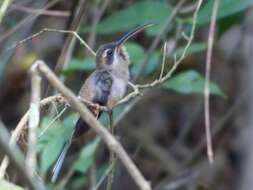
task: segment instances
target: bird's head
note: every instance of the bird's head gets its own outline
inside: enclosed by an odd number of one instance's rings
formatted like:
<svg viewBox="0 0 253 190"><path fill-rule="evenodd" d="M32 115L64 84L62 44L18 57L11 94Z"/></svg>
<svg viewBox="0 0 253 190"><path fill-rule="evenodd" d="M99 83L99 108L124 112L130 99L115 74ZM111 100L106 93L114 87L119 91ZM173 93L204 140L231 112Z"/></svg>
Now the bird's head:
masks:
<svg viewBox="0 0 253 190"><path fill-rule="evenodd" d="M118 40L117 41L102 45L98 48L96 55L96 67L99 68L112 69L119 70L123 68L128 68L129 62L130 64L129 56L126 50L123 46L126 41L133 36L142 31L146 28L151 26L154 24L144 24L146 25L139 26L133 29L124 35Z"/></svg>

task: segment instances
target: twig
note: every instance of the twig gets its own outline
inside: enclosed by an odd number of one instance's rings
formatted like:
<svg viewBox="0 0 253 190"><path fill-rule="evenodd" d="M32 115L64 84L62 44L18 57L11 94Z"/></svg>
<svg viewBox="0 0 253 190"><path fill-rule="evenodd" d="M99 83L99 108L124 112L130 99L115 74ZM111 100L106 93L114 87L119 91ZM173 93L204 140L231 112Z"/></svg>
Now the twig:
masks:
<svg viewBox="0 0 253 190"><path fill-rule="evenodd" d="M192 183L194 181L199 177L200 173L201 172L197 171L193 170L194 171L187 171L182 174L179 175L174 177L168 177L160 182L159 183L155 188L154 186L154 190L169 190L184 189L186 188L188 184Z"/></svg>
<svg viewBox="0 0 253 190"><path fill-rule="evenodd" d="M13 4L10 8L13 10L23 11L23 12L35 14L45 15L50 16L65 17L69 17L70 15L69 11L52 10L46 10L33 8L27 7L21 5L17 5Z"/></svg>
<svg viewBox="0 0 253 190"><path fill-rule="evenodd" d="M32 22L39 16L38 12L37 14L30 15L26 17L18 23L10 30L5 33L1 36L0 37L0 43L3 43L1 42L7 38L7 37L11 35L19 29L24 25L28 23ZM61 0L53 0L51 1L43 7L42 6L41 10L45 10L48 9L58 3Z"/></svg>
<svg viewBox="0 0 253 190"><path fill-rule="evenodd" d="M0 25L1 23L3 18L5 14L7 9L11 3L13 1L11 0L4 0L2 4L1 3L0 12Z"/></svg>
<svg viewBox="0 0 253 190"><path fill-rule="evenodd" d="M141 90L154 87L159 85L163 83L169 79L176 69L181 62L185 57L186 53L190 46L194 38L195 31L197 22L197 18L199 10L203 1L204 0L199 0L198 3L198 5L194 13L193 18L193 22L191 32L186 45L184 49L182 54L178 60L176 58L176 54L175 56L175 60L174 64L170 70L166 73L166 75L161 78L157 79L150 83L144 84L140 84L132 85L132 86L134 90L133 92L128 94L124 99L119 102L120 104L124 102L126 102L135 97L141 94Z"/></svg>
<svg viewBox="0 0 253 190"><path fill-rule="evenodd" d="M238 112L240 107L245 103L245 101L249 99L250 95L249 91L248 90L244 92L238 97L237 97L235 102L229 109L222 117L218 122L213 125L213 129L211 132L212 138L216 137L226 126L231 126L229 125L225 125L228 121L230 119ZM183 165L187 165L191 163L199 156L206 144L207 140L206 138L201 138L201 139L197 146L192 151L191 157L187 158L187 159Z"/></svg>
<svg viewBox="0 0 253 190"><path fill-rule="evenodd" d="M184 14L190 13L195 10L197 6L197 2L194 2L189 5L187 5L181 8L181 11L180 9L179 13Z"/></svg>
<svg viewBox="0 0 253 190"><path fill-rule="evenodd" d="M167 49L167 42L164 43L163 52L162 66L161 70L159 80L161 80L163 76L165 64L166 63Z"/></svg>
<svg viewBox="0 0 253 190"><path fill-rule="evenodd" d="M71 167L67 172L63 178L60 182L55 188L55 190L60 190L64 189L64 188L69 181L72 176L73 175L75 171L73 167Z"/></svg>
<svg viewBox="0 0 253 190"><path fill-rule="evenodd" d="M110 172L109 171L107 182L106 190L112 190L114 175L114 166ZM113 120L113 113L111 110L109 113L109 129L112 135L114 135ZM113 165L113 164L116 160L116 158L114 152L110 151L109 165Z"/></svg>
<svg viewBox="0 0 253 190"><path fill-rule="evenodd" d="M29 169L29 174L33 177L36 170L37 165L36 160L36 151L37 137L36 133L39 126L40 116L40 111L39 107L40 101L40 94L41 88L40 90L41 82L41 78L38 74L38 72L35 66L31 66L31 100L30 104L29 121L29 127L28 146L27 157L26 161L27 166Z"/></svg>
<svg viewBox="0 0 253 190"><path fill-rule="evenodd" d="M111 163L106 170L105 173L100 179L96 185L92 190L97 190L101 185L106 178L112 171L115 165L116 160L113 160L115 161Z"/></svg>
<svg viewBox="0 0 253 190"><path fill-rule="evenodd" d="M61 111L60 113L56 115L56 117L52 119L52 120L41 132L38 136L39 140L41 138L48 129L51 125L52 126L55 121L60 118L62 114L66 111L67 107L66 105Z"/></svg>
<svg viewBox="0 0 253 190"><path fill-rule="evenodd" d="M18 140L26 125L28 121L29 117L29 110L28 110L21 119L13 132L12 133L9 142L10 145L14 145ZM53 103L51 102L65 103L65 99L61 96L60 95L56 95L43 99L40 103L40 108L42 108L47 105ZM9 161L7 157L5 156L1 164L0 169L0 179L4 177L5 176L5 172L9 164Z"/></svg>
<svg viewBox="0 0 253 190"><path fill-rule="evenodd" d="M83 98L79 96L78 95L78 99L82 102L88 106L90 106L100 110L100 111L104 111L107 112L112 111L110 109L105 106L101 106L98 104L96 104L87 100L86 100Z"/></svg>
<svg viewBox="0 0 253 190"><path fill-rule="evenodd" d="M32 177L31 176L29 173L27 167L26 169L25 161L24 157L19 148L13 145L12 146L8 144L9 139L10 137L9 133L5 127L4 127L2 122L0 122L0 148L6 153L8 157L15 166L17 171L19 172L27 184L29 188L29 189L34 190L46 190L46 189L42 182L38 180L36 176Z"/></svg>
<svg viewBox="0 0 253 190"><path fill-rule="evenodd" d="M210 124L210 98L209 100L210 92L210 78L211 62L213 45L215 28L216 18L218 10L219 4L219 0L215 0L214 3L212 13L210 26L208 38L208 43L206 59L205 81L204 94L204 102L205 122L205 128L207 143L207 155L210 163L213 163L213 155L212 142Z"/></svg>
<svg viewBox="0 0 253 190"><path fill-rule="evenodd" d="M134 91L125 97L121 103L127 102L130 99L140 95L141 94L140 89L150 88L160 84L166 81L176 69L178 64L184 59L186 51L187 51L193 39L196 26L197 14L198 16L199 9L202 3L202 0L198 0L198 5L194 13L193 19L193 23L192 27L191 34L182 55L179 60L175 60L175 64L172 68L165 76L158 80L156 80L149 84L139 85L135 85L131 84L129 85L133 87ZM16 134L17 134L15 140L12 140L15 142L20 134L20 132L24 126L27 120L27 114L25 114L21 120L21 121L18 126L15 130ZM59 32L67 33L71 33L77 37L83 45L87 45L75 31L56 30L54 29L43 29L46 31ZM15 47L24 42L43 33L44 31L40 31L40 32L19 42L15 44ZM118 122L122 117L126 113L130 110L137 101L131 102L131 106L127 106L127 108L125 112L120 116L115 123L119 123ZM144 184L146 184L148 188L150 184L146 183L145 182L145 180L144 180ZM135 175L139 175L142 177L138 172L136 174L132 174L132 176ZM95 54L94 50L89 50L93 53L94 56ZM126 158L122 158L120 159L125 161L123 162L128 162L124 160ZM128 170L131 170L131 163L130 165L130 169L128 165ZM111 149L115 148L114 144L113 144ZM4 164L2 162L1 169ZM127 159L125 160L128 160L128 156ZM136 169L135 167L134 172ZM119 151L122 152L122 150ZM6 169L7 168L3 169L6 170ZM103 137L106 138L108 137Z"/></svg>
<svg viewBox="0 0 253 190"><path fill-rule="evenodd" d="M24 43L38 36L39 36L45 32L53 32L66 33L74 35L80 42L83 45L95 56L96 54L89 46L79 35L76 31L64 30L62 30L54 29L45 28L43 29L37 33L34 34L14 44L6 50L9 50L15 48Z"/></svg>
<svg viewBox="0 0 253 190"><path fill-rule="evenodd" d="M133 179L139 187L142 190L151 190L150 183L147 181L145 179L140 172L118 141L108 132L106 128L101 125L92 114L69 89L65 87L62 83L48 67L45 63L39 60L34 63L36 67L45 78L50 82L52 86L64 95L71 107L79 113L81 118L89 124L89 125L101 138L107 145L110 150L114 152L121 161Z"/></svg>
<svg viewBox="0 0 253 190"><path fill-rule="evenodd" d="M161 30L161 31L156 37L152 43L146 54L146 56L141 64L140 69L136 75L136 78L135 76L134 81L137 81L141 75L145 67L145 66L150 58L152 53L161 41L162 40L164 36L166 36L170 28L168 27L170 26L172 21L177 14L180 9L186 1L187 0L180 0L173 10L172 11L172 12L168 18L166 22Z"/></svg>
<svg viewBox="0 0 253 190"><path fill-rule="evenodd" d="M71 58L76 38L73 38L73 35L69 35L66 40L63 46L62 50L58 59L54 70L57 74L58 75L61 70L66 67L66 65L70 62L70 58ZM87 4L86 0L79 0L78 4L77 4L75 9L73 11L74 17L72 21L71 19L71 23L70 30L73 31L78 31L80 26L83 19L86 14L86 8L87 8L86 4ZM88 48L90 47L88 46L87 46Z"/></svg>
<svg viewBox="0 0 253 190"><path fill-rule="evenodd" d="M137 96L141 95L141 93L138 87L136 86L138 85L135 85L130 82L127 84L132 87L134 91L131 93L130 93L118 102L117 105L120 105L127 102L131 99L135 98Z"/></svg>
<svg viewBox="0 0 253 190"><path fill-rule="evenodd" d="M10 139L10 143L11 145L16 143L18 140L22 132L25 128L29 118L29 110L28 110L21 119L13 132ZM40 105L40 109L41 109L49 104L68 104L68 103L65 98L61 95L54 95L41 100ZM6 169L7 169L9 162L7 157L4 157L4 158L0 166L0 179L4 177ZM93 106L97 108L102 111L109 111L108 108L107 108L103 106L98 106L98 105L83 99L81 101L87 105L89 106ZM65 110L65 107L58 115L54 120L51 121L51 123L54 122L55 120L56 119L60 117ZM39 138L43 135L44 131L39 135ZM48 126L49 128L51 124L49 124Z"/></svg>
<svg viewBox="0 0 253 190"><path fill-rule="evenodd" d="M97 35L96 31L97 25L99 22L102 16L105 11L111 0L103 0L102 3L101 7L99 9L96 5L95 8L93 18L91 26L91 30L87 41L91 48L94 48L95 43L96 39L96 33ZM101 3L101 0L98 2Z"/></svg>

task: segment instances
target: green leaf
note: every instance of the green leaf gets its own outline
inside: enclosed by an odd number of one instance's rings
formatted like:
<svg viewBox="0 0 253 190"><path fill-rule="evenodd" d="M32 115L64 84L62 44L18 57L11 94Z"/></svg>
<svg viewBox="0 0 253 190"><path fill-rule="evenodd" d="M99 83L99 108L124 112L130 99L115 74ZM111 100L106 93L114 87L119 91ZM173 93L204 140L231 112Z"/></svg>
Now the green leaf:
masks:
<svg viewBox="0 0 253 190"><path fill-rule="evenodd" d="M195 93L202 93L204 92L204 88L205 80L203 76L202 76L197 72L193 70L189 70L180 73L173 77L162 85L166 89L170 89L180 93L186 94ZM214 83L212 81L210 84L210 94L218 95L224 97L226 97L225 96L224 92Z"/></svg>
<svg viewBox="0 0 253 190"><path fill-rule="evenodd" d="M160 62L160 52L154 52L151 56L146 65L145 66L143 74L146 75L150 74L154 72L158 66ZM133 65L132 65L131 69L131 73L134 75L136 75L139 71L140 70L142 65L141 64L143 60L143 58L140 62Z"/></svg>
<svg viewBox="0 0 253 190"><path fill-rule="evenodd" d="M159 32L161 27L166 21L171 12L171 8L169 6L166 1L159 1L143 0L145 1L140 1L136 3L132 4L128 7L122 10L120 10L112 14L100 22L97 27L97 33L104 34L108 34L116 32L121 32L142 24L147 23L154 23L158 25L151 27L149 30L148 28L149 34L155 35L158 31Z"/></svg>
<svg viewBox="0 0 253 190"><path fill-rule="evenodd" d="M68 140L71 134L74 127L74 122L75 120L74 115L68 115L63 121L63 122L58 121L58 120L53 123L39 139L38 146L38 150L40 154L40 169L43 174L45 174L52 165L55 162L59 155L65 142ZM53 119L53 118L48 117L44 117L41 124L41 128L39 132L39 133L48 126Z"/></svg>
<svg viewBox="0 0 253 190"><path fill-rule="evenodd" d="M253 1L251 0L220 0L218 13L217 18L217 20L224 18L228 16L233 15L244 10L252 5L253 5ZM196 22L200 25L206 24L210 22L213 6L214 1L213 0L209 0L201 9L198 16L198 21Z"/></svg>
<svg viewBox="0 0 253 190"><path fill-rule="evenodd" d="M59 138L53 138L55 139L50 139L47 144L43 150L41 154L41 171L44 175L46 173L49 168L54 162L57 158L60 153L61 150L64 144L64 141Z"/></svg>
<svg viewBox="0 0 253 190"><path fill-rule="evenodd" d="M137 63L141 61L142 61L142 60L144 57L144 50L141 46L136 43L128 42L125 46L128 52L130 57L131 63Z"/></svg>
<svg viewBox="0 0 253 190"><path fill-rule="evenodd" d="M71 59L70 63L68 65L62 72L63 74L67 75L77 71L90 71L95 69L95 57L90 57L83 59L75 58Z"/></svg>
<svg viewBox="0 0 253 190"><path fill-rule="evenodd" d="M88 170L94 161L94 158L95 152L97 148L100 141L99 137L98 139L97 137L96 139L84 147L81 152L79 159L74 163L74 170L84 173Z"/></svg>
<svg viewBox="0 0 253 190"><path fill-rule="evenodd" d="M195 43L191 44L187 51L185 56L191 55L197 53L204 51L207 47L207 44L205 43ZM176 57L180 57L182 54L185 48L186 47L180 47L179 49L178 47L174 53L178 56Z"/></svg>
<svg viewBox="0 0 253 190"><path fill-rule="evenodd" d="M145 57L145 53L143 48L139 45L135 43L127 43L126 46L128 52L129 52L131 63L133 63L130 68L131 70L131 74L136 75L139 71L141 68L141 64ZM160 52L154 52L151 56L146 65L145 66L143 74L146 75L150 74L155 71L159 63L160 56Z"/></svg>

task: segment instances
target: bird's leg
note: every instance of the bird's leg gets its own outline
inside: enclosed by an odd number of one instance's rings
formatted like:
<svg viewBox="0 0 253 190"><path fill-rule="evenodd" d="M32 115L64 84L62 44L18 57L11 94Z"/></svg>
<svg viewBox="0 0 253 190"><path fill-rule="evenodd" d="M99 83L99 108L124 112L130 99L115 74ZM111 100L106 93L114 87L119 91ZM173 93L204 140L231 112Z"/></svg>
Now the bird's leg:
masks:
<svg viewBox="0 0 253 190"><path fill-rule="evenodd" d="M110 111L110 108L106 107L107 106L102 106L96 103L94 103L82 98L83 97L78 96L78 99L83 103L88 106L90 106L97 110L109 112L107 111Z"/></svg>

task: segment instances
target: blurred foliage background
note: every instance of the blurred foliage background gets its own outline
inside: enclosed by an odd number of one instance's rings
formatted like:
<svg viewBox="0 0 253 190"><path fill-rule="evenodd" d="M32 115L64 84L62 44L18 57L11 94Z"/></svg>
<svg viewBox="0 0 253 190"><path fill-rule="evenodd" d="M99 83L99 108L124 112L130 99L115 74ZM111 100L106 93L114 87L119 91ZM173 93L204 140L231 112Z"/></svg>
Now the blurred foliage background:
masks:
<svg viewBox="0 0 253 190"><path fill-rule="evenodd" d="M248 111L251 87L249 78L252 73L251 66L253 47L253 0L220 0L216 25L215 40L212 64L210 94L211 92L211 124L215 155L215 162L211 166L207 161L205 146L203 102L204 74L208 32L214 0L205 0L202 5L198 16L194 40L187 52L186 56L170 79L160 86L145 92L144 96L114 109L113 114L116 125L116 135L143 174L152 184L153 190L186 189L227 190L240 189L245 170L243 164L245 160L244 151L248 132L250 128ZM162 49L165 41L167 43L165 73L173 66L174 58L180 58L187 41L184 37L189 35L192 27L192 19L197 4L196 0L179 1L175 0L71 0L12 0L5 13L0 13L3 18L0 27L0 118L12 131L29 106L30 86L29 66L37 59L43 59L76 94L85 79L95 68L95 58L71 35L55 32L46 32L14 48L9 49L13 44L46 28L74 30L95 50L102 44L118 39L121 35L136 26L146 23L156 23L154 27L148 29L127 43L126 47L131 59L130 71L132 80L138 83L147 83L159 77L162 64ZM69 190L90 189L105 189L108 168L114 167L114 180L113 189L130 190L138 189L118 160L112 166L108 164L108 151L105 145L97 138L78 143L68 156L65 162L61 177L56 184L50 183L51 170L62 147L69 137L73 129L76 116L70 109L66 110L60 105L47 110L43 110L40 130L38 132L38 173L47 184L48 189L65 189ZM11 165L8 169L8 181L23 186L23 181ZM43 81L43 98L56 92L49 88L47 82ZM108 116L104 113L99 119L104 125L108 125ZM152 45L158 36L161 40L152 51ZM0 0L1 7L7 0ZM121 117L130 106L130 111ZM5 155L0 151L1 158ZM20 146L25 147L24 141Z"/></svg>

